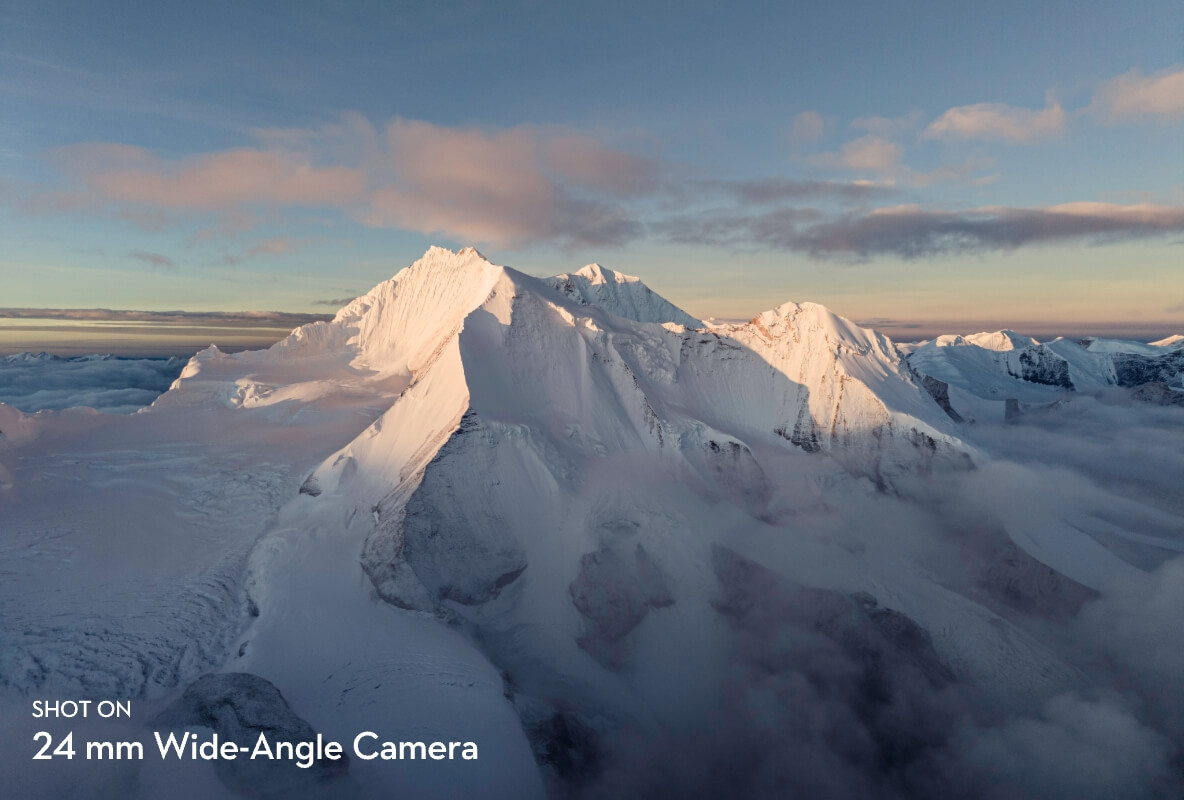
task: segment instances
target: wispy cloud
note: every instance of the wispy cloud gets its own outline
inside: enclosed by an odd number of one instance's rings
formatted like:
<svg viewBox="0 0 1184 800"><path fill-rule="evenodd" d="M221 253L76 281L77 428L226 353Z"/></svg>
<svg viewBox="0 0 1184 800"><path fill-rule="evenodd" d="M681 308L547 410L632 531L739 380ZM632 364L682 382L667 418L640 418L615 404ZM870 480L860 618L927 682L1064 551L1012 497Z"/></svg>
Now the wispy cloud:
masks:
<svg viewBox="0 0 1184 800"><path fill-rule="evenodd" d="M1014 144L1029 143L1059 136L1064 132L1067 113L1049 92L1045 108L1036 110L995 103L982 103L951 108L942 114L927 127L924 133L925 138L952 140L996 140Z"/></svg>
<svg viewBox="0 0 1184 800"><path fill-rule="evenodd" d="M808 110L796 115L791 123L787 136L791 145L800 146L817 142L824 134L828 126L827 120L816 111Z"/></svg>
<svg viewBox="0 0 1184 800"><path fill-rule="evenodd" d="M303 248L309 244L310 240L300 239L295 239L288 237L277 237L260 241L248 247L246 251L246 256L250 257L262 255L281 255L291 253Z"/></svg>
<svg viewBox="0 0 1184 800"><path fill-rule="evenodd" d="M995 181L998 177L989 175L971 178L977 173L990 168L994 163L992 159L978 158L969 158L964 161L957 163L943 165L929 171L917 171L905 167L902 171L903 181L914 187L922 188L938 183L968 180L973 185L984 185Z"/></svg>
<svg viewBox="0 0 1184 800"><path fill-rule="evenodd" d="M252 131L257 145L169 160L143 148L116 143L89 143L56 149L51 155L72 186L26 202L43 210L101 213L160 227L183 219L200 225L183 246L213 248L224 263L289 256L310 241L284 234L251 242L245 234L263 220L280 223L290 208L327 207L363 225L413 231L454 241L512 249L534 245L610 247L648 236L669 240L792 250L820 258L922 257L938 253L1007 249L1047 241L1099 242L1180 232L1176 222L1162 222L1176 207L1155 205L1073 204L1047 208L988 208L954 211L909 207L868 210L890 195L943 182L986 183L992 161L978 157L921 171L906 164L906 144L924 121L918 111L898 117L860 117L850 125L867 132L834 151L807 156L804 163L849 174L858 180L809 180L777 176L736 180L689 174L685 166L637 153L566 126L471 127L396 118L378 127L359 113L347 113L330 126ZM1062 133L1067 115L1050 92L1043 110L986 103L949 109L922 130L925 138L1028 142ZM1176 74L1168 71L1144 78L1133 72L1098 90L1112 109L1148 109L1174 114L1162 96ZM797 142L817 139L830 123L817 112L803 112L795 120ZM135 249L129 256L161 270L177 266L169 256Z"/></svg>
<svg viewBox="0 0 1184 800"><path fill-rule="evenodd" d="M156 208L220 211L253 204L268 206L306 206L339 205L357 198L365 189L365 178L359 170L338 166L318 167L293 154L245 148L205 155L179 162L168 162L141 148L109 143L75 144L55 151L52 156L67 175L87 188L93 196L106 201Z"/></svg>
<svg viewBox="0 0 1184 800"><path fill-rule="evenodd" d="M903 163L904 148L896 142L877 135L870 134L845 143L839 152L829 152L816 154L809 157L808 162L817 167L843 170L875 176L876 185L883 187L899 185L918 187L926 187L937 183L964 180L976 173L991 166L993 161L982 158L971 158L959 163L943 165L929 171L919 171ZM897 120L887 120L876 118L871 120L856 120L870 127L888 130L901 123Z"/></svg>
<svg viewBox="0 0 1184 800"><path fill-rule="evenodd" d="M1177 65L1146 76L1136 69L1101 84L1094 93L1090 111L1104 122L1115 123L1148 119L1172 120L1184 117L1184 65Z"/></svg>
<svg viewBox="0 0 1184 800"><path fill-rule="evenodd" d="M867 131L870 135L885 138L891 138L917 129L924 121L924 113L918 109L901 116L895 117L871 116L856 118L850 123L851 127Z"/></svg>
<svg viewBox="0 0 1184 800"><path fill-rule="evenodd" d="M716 220L681 219L660 227L661 234L680 242L798 251L819 259L860 260L884 256L908 259L977 252L1008 250L1030 245L1064 242L1097 243L1159 236L1184 231L1184 208L1146 204L1072 203L1042 208L987 207L962 211L933 210L910 205L876 209L870 212L826 215L814 209L795 209L727 218L725 225Z"/></svg>
<svg viewBox="0 0 1184 800"><path fill-rule="evenodd" d="M143 148L115 143L87 143L58 148L50 156L73 186L67 191L41 193L21 201L26 210L49 212L85 211L122 215L131 220L182 212L216 214L221 218L241 218L258 208L327 207L339 209L366 225L398 228L509 247L540 241L568 244L620 244L642 234L642 224L624 207L624 201L652 193L659 187L659 164L652 159L616 149L570 128L521 125L513 128L454 127L398 118L379 129L359 114L349 114L336 124L319 128L257 131L262 148L237 148L170 162ZM279 239L248 255L266 255L284 252ZM194 238L220 236L226 226L205 227Z"/></svg>
<svg viewBox="0 0 1184 800"><path fill-rule="evenodd" d="M838 153L821 153L810 157L809 162L817 166L828 167L839 167L851 170L885 174L894 171L899 165L904 149L894 142L878 136L867 135L846 143Z"/></svg>
<svg viewBox="0 0 1184 800"><path fill-rule="evenodd" d="M790 245L794 234L804 224L817 224L826 218L825 213L819 209L804 207L791 207L747 213L732 210L714 210L676 215L653 223L651 228L655 234L669 241L690 244L698 244L754 250L779 249L798 249Z"/></svg>
<svg viewBox="0 0 1184 800"><path fill-rule="evenodd" d="M891 194L893 190L889 187L865 181L839 181L801 180L778 177L764 179L744 180L718 180L697 182L696 186L708 193L721 193L734 199L745 205L760 205L795 200L835 200L845 202L858 202Z"/></svg>
<svg viewBox="0 0 1184 800"><path fill-rule="evenodd" d="M128 254L130 258L132 258L147 264L152 268L169 271L174 271L177 267L176 263L168 257L161 254L142 251L133 251Z"/></svg>

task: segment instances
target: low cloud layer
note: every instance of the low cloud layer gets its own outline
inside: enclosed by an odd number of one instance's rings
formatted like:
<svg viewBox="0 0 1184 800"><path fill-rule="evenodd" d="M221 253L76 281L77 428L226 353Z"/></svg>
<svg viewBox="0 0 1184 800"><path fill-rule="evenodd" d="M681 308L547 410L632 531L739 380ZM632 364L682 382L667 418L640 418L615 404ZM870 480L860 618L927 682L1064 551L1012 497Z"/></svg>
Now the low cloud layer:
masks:
<svg viewBox="0 0 1184 800"><path fill-rule="evenodd" d="M964 664L943 668L940 655L978 646L957 632L936 627L923 635L889 610L908 596L885 587L877 617L888 637L854 623L849 596L796 586L766 565L741 565L736 582L723 580L717 605L735 631L726 651L732 659L718 701L705 710L686 699L697 720L644 745L625 739L608 750L603 771L584 797L792 797L1014 800L1158 800L1179 796L1184 786L1184 692L1175 676L1184 658L1184 633L1177 616L1184 594L1184 501L1176 485L1184 469L1184 410L1142 404L1119 389L1094 397L1068 394L1062 402L1007 424L981 421L963 431L984 459L978 470L920 476L899 486L899 496L844 496L832 487L826 517L794 516L793 538L841 545L868 558L885 541L884 558L907 560L923 552L924 572L943 575L952 609L956 594L973 603L997 626L1015 632L1009 643L1031 655L1047 672L1024 672L1008 657L974 677ZM1013 521L1068 520L1086 543L1097 540L1138 568L1103 593L1084 589L1026 553Z"/></svg>
<svg viewBox="0 0 1184 800"><path fill-rule="evenodd" d="M229 312L225 311L155 311L91 309L0 308L0 318L11 319L50 319L92 322L141 322L161 325L218 326L253 328L297 327L312 322L332 319L331 315L288 312L262 311Z"/></svg>
<svg viewBox="0 0 1184 800"><path fill-rule="evenodd" d="M126 359L98 356L68 358L22 355L0 358L0 402L29 413L45 410L58 410L83 406L109 413L129 413L150 403L176 379L186 363L186 359Z"/></svg>

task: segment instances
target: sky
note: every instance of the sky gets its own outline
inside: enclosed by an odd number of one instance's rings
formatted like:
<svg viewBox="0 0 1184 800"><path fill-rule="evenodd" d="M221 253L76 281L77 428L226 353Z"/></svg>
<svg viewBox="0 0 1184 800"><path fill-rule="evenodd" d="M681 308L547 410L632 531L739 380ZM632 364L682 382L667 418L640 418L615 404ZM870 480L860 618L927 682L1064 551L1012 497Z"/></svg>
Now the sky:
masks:
<svg viewBox="0 0 1184 800"><path fill-rule="evenodd" d="M490 260L539 275L571 271L593 261L632 275L699 317L745 318L789 300L818 302L905 340L913 333L1013 327L1034 334L1122 333L1149 338L1184 331L1184 12L1178 2L814 3L499 2L361 3L0 0L0 317L8 309L128 309L144 311L326 313L412 262L431 244L477 246Z"/></svg>

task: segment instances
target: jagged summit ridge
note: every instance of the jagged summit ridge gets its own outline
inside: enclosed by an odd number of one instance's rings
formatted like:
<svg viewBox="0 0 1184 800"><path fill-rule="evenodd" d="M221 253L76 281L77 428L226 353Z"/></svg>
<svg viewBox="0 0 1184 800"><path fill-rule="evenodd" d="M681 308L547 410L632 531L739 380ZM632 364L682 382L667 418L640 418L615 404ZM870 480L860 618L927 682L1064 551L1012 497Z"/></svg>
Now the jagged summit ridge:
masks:
<svg viewBox="0 0 1184 800"><path fill-rule="evenodd" d="M548 383L564 372L574 387L605 381L630 397L572 396L556 387L555 408L584 408L599 418L612 408L637 409L640 424L658 442L702 424L763 436L774 434L812 449L845 448L855 440L863 442L859 469L879 470L879 449L862 440L876 430L922 431L925 437L958 446L944 414L915 382L890 339L813 303L786 303L743 324L705 325L653 292L641 280L592 264L575 273L540 279L492 263L473 248L452 251L434 246L414 263L343 307L332 321L303 326L267 351L227 355L211 350L196 356L174 388L194 389L205 380L213 394L233 404L265 404L293 394L292 384L314 385L323 393L330 382L389 379L391 392L413 390L439 361L451 363L447 405L455 409L433 425L454 425L467 405L503 408L519 387L502 385L498 369L523 376L544 369L538 380ZM540 384L521 402L529 409L550 390ZM618 437L623 420L605 418L603 436ZM532 343L510 363L512 342ZM599 376L605 364L620 364L625 376L612 369ZM771 368L779 385L761 376ZM160 402L177 402L184 390ZM261 368L244 376L244 365Z"/></svg>
<svg viewBox="0 0 1184 800"><path fill-rule="evenodd" d="M703 328L703 322L691 316L650 289L637 277L614 271L593 262L574 273L562 274L542 280L567 299L580 305L593 305L620 316L640 322L673 323L692 328Z"/></svg>

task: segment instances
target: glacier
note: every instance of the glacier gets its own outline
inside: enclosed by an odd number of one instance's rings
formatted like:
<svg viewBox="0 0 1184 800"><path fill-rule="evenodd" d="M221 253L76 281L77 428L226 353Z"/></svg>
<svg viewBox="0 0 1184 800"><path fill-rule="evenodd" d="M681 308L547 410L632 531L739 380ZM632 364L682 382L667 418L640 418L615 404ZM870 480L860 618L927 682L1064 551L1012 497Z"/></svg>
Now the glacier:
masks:
<svg viewBox="0 0 1184 800"><path fill-rule="evenodd" d="M1181 589L1184 507L1172 486L1184 409L1106 394L1154 384L1175 393L1184 351L1175 340L1140 346L1108 340L1038 342L1013 332L943 337L909 350L814 303L786 303L741 324L696 320L632 277L596 265L542 280L492 263L474 249L436 249L341 309L331 321L307 324L265 351L200 351L152 405L122 418L82 409L26 414L0 403L0 609L0 743L27 748L30 697L133 697L149 719L214 728L210 712L177 711L229 703L290 730L315 730L342 741L384 725L413 740L478 742L482 757L473 763L351 763L312 782L265 770L186 770L193 796L454 797L975 796L1170 796L1183 781L1171 743L1184 728L1184 699L1159 678L1184 645L1165 614L1123 627L1156 654L1136 669L1104 633L1140 605L1169 607ZM3 777L32 797L178 795L179 770L145 762L138 772L5 763ZM1158 464L1115 490L1099 459L1068 448L1067 420L1109 444L1111 464ZM1097 774L1043 778L1060 759L1090 761L1132 750ZM1060 750L1015 752L1027 736L1068 737ZM1042 436L1068 455L1042 465L1029 449ZM1016 772L1004 795L991 783L1004 767Z"/></svg>

